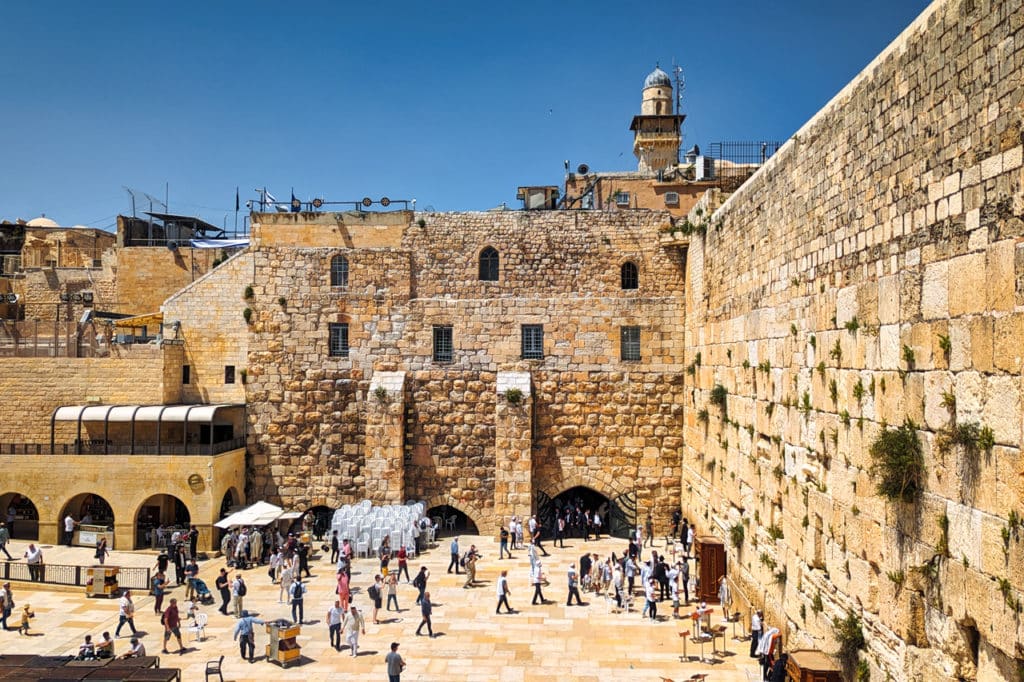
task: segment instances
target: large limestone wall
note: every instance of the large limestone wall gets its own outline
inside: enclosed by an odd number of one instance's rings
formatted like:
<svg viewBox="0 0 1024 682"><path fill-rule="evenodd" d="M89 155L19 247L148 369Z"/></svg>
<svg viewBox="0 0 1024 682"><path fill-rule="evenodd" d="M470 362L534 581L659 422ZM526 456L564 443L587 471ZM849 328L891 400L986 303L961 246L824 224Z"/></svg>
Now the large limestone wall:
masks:
<svg viewBox="0 0 1024 682"><path fill-rule="evenodd" d="M0 420L0 443L41 443L49 446L52 414L57 407L64 405L79 405L89 401L105 404L172 404L180 401L181 345L166 344L161 347L148 345L112 346L110 358L4 358L3 371L0 375L0 390L4 403L4 419ZM61 424L57 443L70 442L75 436L70 423Z"/></svg>
<svg viewBox="0 0 1024 682"><path fill-rule="evenodd" d="M701 529L728 539L731 577L755 606L766 606L771 624L782 627L789 647L835 648L832 618L853 611L863 619L872 679L1017 679L1024 637L1019 605L1024 587L1024 543L1014 522L1024 511L1021 357L1024 346L1024 214L1020 76L1024 50L1018 35L1024 18L1022 2L950 1L936 3L715 213L705 238L697 237L689 252L688 360L693 363L683 468L684 509ZM883 427L908 420L915 422L927 470L924 495L914 504L888 502L876 493L869 451ZM937 448L939 437L955 423L989 428L995 440L991 451ZM727 415L710 398L716 384L727 390ZM732 526L746 528L740 547L731 546Z"/></svg>
<svg viewBox="0 0 1024 682"><path fill-rule="evenodd" d="M366 425L371 380L375 372L405 372L406 495L460 507L483 529L495 525L495 470L504 463L496 443L497 372L510 370L531 373L536 390L533 464L527 486L554 496L572 485L587 485L611 497L630 490L664 518L678 499L678 467L682 401L683 257L679 248L662 246L658 230L670 220L666 212L405 214L397 247L392 223L376 226L344 214L311 217L312 225L297 225L294 217L259 216L256 224L254 321L249 346L251 444L254 493L297 506L358 500L366 493ZM520 359L520 324L544 324L545 359L530 361ZM445 365L432 362L432 329L434 324L453 327L454 361ZM642 361L619 361L620 325L641 326ZM500 281L478 281L478 253L489 244L501 253ZM328 357L328 323L349 323L350 357ZM330 258L341 253L350 260L348 289L332 291L328 278ZM629 258L640 267L640 290L622 291L619 266Z"/></svg>

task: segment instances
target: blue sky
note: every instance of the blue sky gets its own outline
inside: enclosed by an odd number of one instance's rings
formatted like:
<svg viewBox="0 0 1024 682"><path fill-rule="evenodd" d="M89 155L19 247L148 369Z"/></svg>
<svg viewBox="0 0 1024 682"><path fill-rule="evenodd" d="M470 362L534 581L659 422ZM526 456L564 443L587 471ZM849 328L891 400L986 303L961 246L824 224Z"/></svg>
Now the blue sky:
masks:
<svg viewBox="0 0 1024 682"><path fill-rule="evenodd" d="M928 6L924 0L671 2L527 1L514 3L436 2L10 2L3 7L0 73L5 105L0 110L0 219L31 218L44 213L64 225L113 226L115 214L131 211L125 185L162 197L168 184L171 212L199 215L211 223L233 225L235 186L240 186L243 202L263 185L285 200L292 186L300 199L356 200L364 196L417 199L419 209L477 210L515 201L517 185L561 184L564 158L600 171L635 169L628 124L639 108L641 82L657 61L668 71L674 58L685 70L683 144L788 138Z"/></svg>

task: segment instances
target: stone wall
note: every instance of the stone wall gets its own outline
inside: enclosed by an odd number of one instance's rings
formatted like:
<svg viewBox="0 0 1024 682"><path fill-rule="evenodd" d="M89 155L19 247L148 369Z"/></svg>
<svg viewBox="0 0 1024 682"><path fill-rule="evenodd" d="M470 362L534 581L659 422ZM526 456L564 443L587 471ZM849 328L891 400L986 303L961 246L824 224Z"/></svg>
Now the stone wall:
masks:
<svg viewBox="0 0 1024 682"><path fill-rule="evenodd" d="M405 495L462 508L481 529L491 529L510 506L505 498L496 503L495 470L505 465L496 434L499 371L527 372L538 392L534 402L533 460L525 486L552 495L581 483L609 496L633 490L664 518L677 503L682 394L683 256L680 248L662 246L658 231L672 220L665 212L531 212L435 214L385 214L380 219L348 214L311 214L305 219L261 214L254 222L255 293L249 351L249 411L254 493L295 506L348 503L378 488L363 476L385 465L381 438L395 427L374 403L369 386L376 372L404 372ZM520 325L544 325L544 360L522 360ZM641 327L641 361L621 362L619 350L621 325ZM452 326L453 362L434 363L433 325ZM487 245L499 250L500 280L486 283L478 279L478 256ZM329 323L349 323L349 357L328 356ZM342 253L349 260L348 288L330 287L330 259ZM638 264L640 289L621 290L620 267L628 259ZM518 514L531 511L519 485L514 492ZM612 416L601 398L611 392L622 409ZM368 446L375 464L366 464Z"/></svg>
<svg viewBox="0 0 1024 682"><path fill-rule="evenodd" d="M241 252L168 298L160 308L164 314L165 335L174 338L173 323L181 323L177 338L185 341L184 365L189 366L189 384L182 384L181 372L177 377L183 401L201 403L245 403L245 387L248 345L248 327L243 312L250 304L245 298L246 289L253 280L253 259L249 252ZM225 383L225 366L235 366L235 383Z"/></svg>
<svg viewBox="0 0 1024 682"><path fill-rule="evenodd" d="M180 377L183 349L181 345L167 344L161 347L147 345L111 346L109 358L3 358L3 371L0 375L0 393L4 401L4 419L0 421L0 443L49 443L52 414L57 407L95 402L103 404L171 404L180 402ZM69 425L65 423L60 425L58 442L70 442L75 436ZM168 375L177 377L177 382L167 382Z"/></svg>
<svg viewBox="0 0 1024 682"><path fill-rule="evenodd" d="M1024 47L1015 37L1024 21L1022 2L950 1L935 3L714 214L706 237L696 236L689 254L688 358L694 369L688 392L683 483L684 510L706 531L730 540L734 525L746 528L740 547L730 546L730 576L754 605L766 607L770 624L782 627L788 648L836 648L832 619L853 612L863 620L872 679L1016 679L1022 662L1021 591L1024 587L1022 415L1021 350L1024 345L1024 218L1020 76ZM910 421L922 446L926 472L923 496L915 503L891 502L878 495L870 451L881 431ZM968 444L939 447L957 425L959 430ZM725 397L723 410L712 396Z"/></svg>

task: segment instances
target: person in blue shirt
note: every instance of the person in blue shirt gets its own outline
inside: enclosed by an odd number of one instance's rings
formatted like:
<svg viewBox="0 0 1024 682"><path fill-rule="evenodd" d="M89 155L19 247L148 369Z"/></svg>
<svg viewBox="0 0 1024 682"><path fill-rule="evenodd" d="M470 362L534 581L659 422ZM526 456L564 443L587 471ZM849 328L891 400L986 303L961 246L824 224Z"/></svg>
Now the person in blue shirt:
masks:
<svg viewBox="0 0 1024 682"><path fill-rule="evenodd" d="M447 572L451 574L454 566L455 574L460 574L459 567L459 548L458 537L454 537L452 541L450 547L451 560Z"/></svg>
<svg viewBox="0 0 1024 682"><path fill-rule="evenodd" d="M234 640L239 641L240 651L240 655L242 659L248 658L250 663L254 663L254 654L255 650L254 641L254 624L264 624L265 621L261 620L249 615L248 610L242 610L241 615L234 629ZM249 654L247 658L246 654L247 647Z"/></svg>

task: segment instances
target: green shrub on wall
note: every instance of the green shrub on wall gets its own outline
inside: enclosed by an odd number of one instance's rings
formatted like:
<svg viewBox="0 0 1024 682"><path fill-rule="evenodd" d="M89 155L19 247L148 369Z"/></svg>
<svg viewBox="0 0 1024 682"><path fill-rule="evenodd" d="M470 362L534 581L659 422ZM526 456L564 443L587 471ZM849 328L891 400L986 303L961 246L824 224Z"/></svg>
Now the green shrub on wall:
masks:
<svg viewBox="0 0 1024 682"><path fill-rule="evenodd" d="M870 472L871 476L876 479L878 493L891 501L916 502L922 491L925 477L923 453L915 425L908 420L901 427L884 429L872 444L870 450L872 461Z"/></svg>

